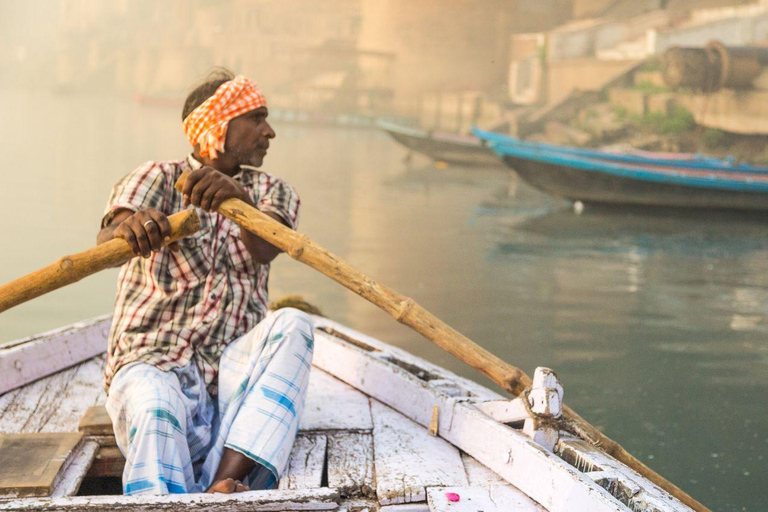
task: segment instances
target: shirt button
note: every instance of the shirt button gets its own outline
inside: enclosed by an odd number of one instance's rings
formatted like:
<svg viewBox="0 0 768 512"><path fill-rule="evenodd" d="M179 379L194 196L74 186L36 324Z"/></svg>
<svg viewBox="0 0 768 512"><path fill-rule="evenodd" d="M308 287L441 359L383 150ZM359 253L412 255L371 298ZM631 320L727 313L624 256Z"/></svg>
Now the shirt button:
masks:
<svg viewBox="0 0 768 512"><path fill-rule="evenodd" d="M216 295L215 293L211 293L210 296L211 299L214 300L218 297Z"/></svg>

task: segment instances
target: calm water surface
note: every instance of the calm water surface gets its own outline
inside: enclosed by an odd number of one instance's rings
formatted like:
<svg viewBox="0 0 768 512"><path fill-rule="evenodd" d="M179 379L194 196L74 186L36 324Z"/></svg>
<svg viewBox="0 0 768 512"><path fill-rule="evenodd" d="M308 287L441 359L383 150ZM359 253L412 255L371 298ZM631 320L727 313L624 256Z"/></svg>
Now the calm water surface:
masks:
<svg viewBox="0 0 768 512"><path fill-rule="evenodd" d="M768 236L768 218L738 215L621 212L590 209L578 217L565 205L516 184L504 170L434 169L425 161L403 164L404 151L379 132L276 124L278 134L264 168L294 184L304 199L300 230L382 282L410 296L474 340L530 373L539 365L552 367L561 375L569 404L640 458L716 511L759 511L768 508ZM102 210L113 182L145 160L183 158L187 152L176 109L142 107L121 99L4 91L0 96L3 181L0 191L0 283L93 245ZM322 308L327 315L484 383L482 378L347 290L282 255L272 268L271 297L299 292ZM0 320L0 341L7 341L108 312L114 299L116 271L108 271L5 313Z"/></svg>

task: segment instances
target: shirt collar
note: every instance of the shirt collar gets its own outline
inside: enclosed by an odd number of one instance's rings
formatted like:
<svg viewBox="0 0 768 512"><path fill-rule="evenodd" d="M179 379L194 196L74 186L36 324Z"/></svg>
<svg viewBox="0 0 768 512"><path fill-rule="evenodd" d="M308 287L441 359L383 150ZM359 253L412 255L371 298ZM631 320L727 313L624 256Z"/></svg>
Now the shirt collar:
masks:
<svg viewBox="0 0 768 512"><path fill-rule="evenodd" d="M245 186L251 186L253 183L253 178L254 172L260 172L255 167L244 165L242 165L237 173L232 177L241 183ZM187 158L187 163L192 170L196 170L202 167L203 163L196 159L192 153Z"/></svg>

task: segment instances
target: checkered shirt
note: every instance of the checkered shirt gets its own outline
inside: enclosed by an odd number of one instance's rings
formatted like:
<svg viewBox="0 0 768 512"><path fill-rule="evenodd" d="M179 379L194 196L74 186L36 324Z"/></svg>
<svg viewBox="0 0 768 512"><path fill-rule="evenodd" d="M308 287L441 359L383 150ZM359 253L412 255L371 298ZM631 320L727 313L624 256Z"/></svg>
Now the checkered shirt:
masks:
<svg viewBox="0 0 768 512"><path fill-rule="evenodd" d="M104 383L107 390L114 375L122 366L137 361L149 363L165 371L186 366L195 354L209 392L215 395L219 361L222 351L228 344L249 331L266 315L268 304L268 280L270 266L256 263L241 240L239 226L217 213L208 213L198 209L202 227L197 233L180 241L180 251L175 253L165 248L148 258L135 257L120 268L114 315L108 343L108 355ZM202 165L191 156L185 160L168 162L148 162L123 178L113 189L101 225L106 226L118 210L154 208L168 215L183 210L183 196L173 187L184 170L198 168ZM234 179L241 183L259 210L275 214L294 230L297 225L300 200L295 190L281 179L244 165Z"/></svg>

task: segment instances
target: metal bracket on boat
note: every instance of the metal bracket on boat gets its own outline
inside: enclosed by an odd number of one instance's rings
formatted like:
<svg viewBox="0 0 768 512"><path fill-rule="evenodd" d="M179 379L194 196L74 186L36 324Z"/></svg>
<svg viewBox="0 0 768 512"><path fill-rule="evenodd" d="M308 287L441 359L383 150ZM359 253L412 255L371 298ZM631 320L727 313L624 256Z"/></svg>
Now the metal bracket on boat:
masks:
<svg viewBox="0 0 768 512"><path fill-rule="evenodd" d="M562 414L563 394L563 388L559 379L553 370L543 367L538 367L535 371L531 388L524 391L519 397L512 400L489 401L475 404L477 408L497 421L510 424L523 422L523 433L552 452L559 437L559 429L557 424Z"/></svg>

